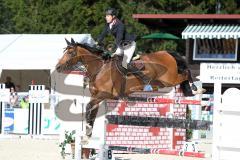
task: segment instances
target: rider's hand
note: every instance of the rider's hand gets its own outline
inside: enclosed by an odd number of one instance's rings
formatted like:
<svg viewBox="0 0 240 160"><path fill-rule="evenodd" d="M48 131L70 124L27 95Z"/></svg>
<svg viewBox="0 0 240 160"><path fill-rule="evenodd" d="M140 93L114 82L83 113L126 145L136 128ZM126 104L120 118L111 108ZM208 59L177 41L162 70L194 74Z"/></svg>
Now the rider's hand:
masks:
<svg viewBox="0 0 240 160"><path fill-rule="evenodd" d="M95 42L95 48L99 50L104 50L103 45L102 47L101 43L97 42Z"/></svg>

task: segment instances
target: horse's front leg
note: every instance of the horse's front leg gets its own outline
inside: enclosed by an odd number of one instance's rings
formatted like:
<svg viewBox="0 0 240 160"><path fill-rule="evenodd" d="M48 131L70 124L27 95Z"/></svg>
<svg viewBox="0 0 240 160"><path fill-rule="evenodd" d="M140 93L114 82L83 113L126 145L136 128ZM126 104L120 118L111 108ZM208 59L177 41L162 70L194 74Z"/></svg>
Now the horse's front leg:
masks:
<svg viewBox="0 0 240 160"><path fill-rule="evenodd" d="M95 120L98 112L99 107L99 103L103 100L98 98L94 98L87 104L86 111L86 123L87 121L86 128L86 135L89 137L91 137L92 133L92 131L94 123Z"/></svg>
<svg viewBox="0 0 240 160"><path fill-rule="evenodd" d="M86 111L86 133L85 133L86 135L82 137L81 145L82 144L88 144L89 140L90 136L91 138L93 127L93 125L96 118L99 106L99 103L103 100L99 99L93 98L95 99L91 99L91 101L87 104ZM87 159L89 158L91 149L89 148L82 148L82 157L83 159Z"/></svg>

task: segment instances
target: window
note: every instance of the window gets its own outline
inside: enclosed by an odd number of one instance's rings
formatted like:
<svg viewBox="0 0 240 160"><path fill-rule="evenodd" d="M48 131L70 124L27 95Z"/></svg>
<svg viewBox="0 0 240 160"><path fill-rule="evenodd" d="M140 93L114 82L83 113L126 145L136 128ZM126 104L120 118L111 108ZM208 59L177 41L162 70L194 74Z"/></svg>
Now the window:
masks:
<svg viewBox="0 0 240 160"><path fill-rule="evenodd" d="M230 39L194 39L193 58L193 60L199 60L218 61L236 61L237 59L238 41L238 39L234 39L232 38Z"/></svg>

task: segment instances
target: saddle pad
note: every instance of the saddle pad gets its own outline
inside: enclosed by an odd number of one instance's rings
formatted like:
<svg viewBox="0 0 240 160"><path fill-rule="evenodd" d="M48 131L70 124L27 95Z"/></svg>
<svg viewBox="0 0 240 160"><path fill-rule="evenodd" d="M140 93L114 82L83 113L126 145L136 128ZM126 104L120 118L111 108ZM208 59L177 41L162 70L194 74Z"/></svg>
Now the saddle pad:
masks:
<svg viewBox="0 0 240 160"><path fill-rule="evenodd" d="M134 60L136 61L131 61L130 65L134 66L135 67L140 70L143 70L144 68L144 64L142 60Z"/></svg>

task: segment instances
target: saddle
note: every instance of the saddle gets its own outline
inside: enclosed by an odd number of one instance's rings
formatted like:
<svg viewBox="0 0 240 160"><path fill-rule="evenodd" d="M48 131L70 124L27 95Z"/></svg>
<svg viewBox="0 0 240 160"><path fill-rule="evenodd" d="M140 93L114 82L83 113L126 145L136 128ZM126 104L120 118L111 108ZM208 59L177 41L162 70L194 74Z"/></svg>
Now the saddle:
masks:
<svg viewBox="0 0 240 160"><path fill-rule="evenodd" d="M131 61L129 65L132 66L136 68L140 71L145 69L145 66L142 60L138 59L140 60L135 60Z"/></svg>
<svg viewBox="0 0 240 160"><path fill-rule="evenodd" d="M132 62L128 64L128 69L126 69L122 66L122 62L123 56L115 55L112 59L114 64L115 64L120 73L123 75L121 81L121 88L120 93L119 93L121 97L126 97L125 93L125 89L127 76L132 74L141 81L145 84L149 84L151 80L150 78L143 74L145 73L141 72L143 71L145 67L143 62L142 60L138 60L132 61Z"/></svg>
<svg viewBox="0 0 240 160"><path fill-rule="evenodd" d="M138 60L134 60L129 63L128 66L129 69L127 71L122 65L123 56L115 55L114 56L112 59L114 62L115 60L115 63L118 69L123 73L124 73L124 75L137 72L140 72L145 69L145 67L143 61L139 59ZM136 70L131 70L131 68L133 68Z"/></svg>
<svg viewBox="0 0 240 160"><path fill-rule="evenodd" d="M132 61L128 64L128 68L127 70L122 66L122 62L123 56L116 55L113 57L113 61L114 61L117 68L120 72L121 73L125 76L131 75L131 74L135 75L138 79L142 80L144 83L145 84L149 83L151 79L149 78L145 75L144 75L142 71L145 69L145 66L142 60L138 60Z"/></svg>

